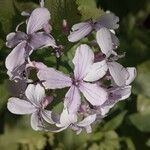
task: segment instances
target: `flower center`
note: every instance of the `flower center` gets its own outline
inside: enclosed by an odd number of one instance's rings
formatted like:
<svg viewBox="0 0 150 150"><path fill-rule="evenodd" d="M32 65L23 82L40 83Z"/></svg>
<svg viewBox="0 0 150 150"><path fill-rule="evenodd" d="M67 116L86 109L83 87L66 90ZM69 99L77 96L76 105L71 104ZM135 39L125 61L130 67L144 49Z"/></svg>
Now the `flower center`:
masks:
<svg viewBox="0 0 150 150"><path fill-rule="evenodd" d="M80 80L72 79L72 83L73 85L78 87L80 84Z"/></svg>

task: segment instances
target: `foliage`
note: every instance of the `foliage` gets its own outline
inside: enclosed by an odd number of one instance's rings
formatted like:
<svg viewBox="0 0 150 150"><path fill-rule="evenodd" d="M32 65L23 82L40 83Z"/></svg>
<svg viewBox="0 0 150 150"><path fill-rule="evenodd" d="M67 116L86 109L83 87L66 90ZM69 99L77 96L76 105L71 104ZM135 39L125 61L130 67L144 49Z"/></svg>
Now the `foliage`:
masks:
<svg viewBox="0 0 150 150"><path fill-rule="evenodd" d="M34 0L1 0L0 3L1 8L0 13L0 79L0 149L5 150L11 149L12 150L48 150L52 149L57 150L67 149L92 150L115 150L119 149L138 150L145 150L150 148L150 136L149 138L150 127L150 53L150 4L149 0L143 0L142 5L140 0L127 1L113 0L101 1L103 0L97 0L97 6L94 0L46 0L46 6L50 11L52 15L52 22L55 26L52 33L59 43L67 41L67 36L58 34L61 29L62 20L64 19L68 20L69 27L76 23L86 19L95 18L103 13L103 10L109 10L116 13L116 15L120 16L120 29L117 34L120 36L120 46L118 51L125 50L126 52L126 59L122 62L126 65L137 66L138 74L135 83L134 81L133 93L131 97L128 101L122 102L116 105L111 114L97 126L94 132L88 135L84 133L78 136L68 130L64 132L56 134L48 133L36 132L29 128L29 118L12 115L6 110L6 103L9 96L14 94L12 93L7 93L9 85L6 74L6 70L4 64L5 59L10 50L5 47L5 38L8 33L14 30L16 25L20 22L22 18L20 15L21 11L26 10L30 10L38 6L38 1ZM71 44L67 44L64 50L64 54L62 57L59 69L67 73L72 69L71 61L76 45L73 48ZM36 59L44 59L49 66L55 65L57 61L53 55L51 50L45 49L46 50L36 52L33 57ZM80 42L85 43L87 42L86 38ZM60 99L62 94L65 91L60 91ZM66 64L69 60L69 66ZM98 6L102 8L97 8Z"/></svg>

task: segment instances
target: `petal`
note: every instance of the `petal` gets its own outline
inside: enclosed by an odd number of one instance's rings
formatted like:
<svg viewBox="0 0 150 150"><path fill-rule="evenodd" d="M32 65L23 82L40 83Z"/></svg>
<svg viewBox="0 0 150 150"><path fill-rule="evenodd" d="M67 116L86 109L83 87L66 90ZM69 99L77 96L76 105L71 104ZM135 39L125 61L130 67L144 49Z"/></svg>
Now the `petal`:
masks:
<svg viewBox="0 0 150 150"><path fill-rule="evenodd" d="M41 103L45 96L45 91L43 87L39 84L35 85L33 84L29 84L25 92L25 94L29 101L35 105L40 106Z"/></svg>
<svg viewBox="0 0 150 150"><path fill-rule="evenodd" d="M96 35L96 39L98 44L101 49L102 53L104 53L108 58L111 54L113 49L113 44L111 35L110 31L106 28L102 27L104 28L101 28L101 29L97 31Z"/></svg>
<svg viewBox="0 0 150 150"><path fill-rule="evenodd" d="M9 111L15 114L30 114L36 111L36 108L29 102L25 100L22 100L18 98L12 97L13 98L9 98L7 105L7 107Z"/></svg>
<svg viewBox="0 0 150 150"><path fill-rule="evenodd" d="M77 112L81 103L81 101L79 89L75 86L71 86L67 93L66 93L64 102L65 108L66 106L70 114L71 113L72 114Z"/></svg>
<svg viewBox="0 0 150 150"><path fill-rule="evenodd" d="M127 77L128 79L129 74L126 68L125 68L120 64L116 62L109 62L108 65L109 71L116 84L119 86L121 86L125 85L126 81Z"/></svg>
<svg viewBox="0 0 150 150"><path fill-rule="evenodd" d="M77 124L78 126L83 127L89 126L91 124L96 120L96 114L92 115L89 115L89 116L85 118L81 121L78 123Z"/></svg>
<svg viewBox="0 0 150 150"><path fill-rule="evenodd" d="M36 49L50 46L55 47L56 47L56 44L54 38L50 35L46 33L42 32L36 32L38 33L34 33L30 36L30 40L29 45L34 49Z"/></svg>
<svg viewBox="0 0 150 150"><path fill-rule="evenodd" d="M116 16L112 13L108 13L104 15L99 18L96 22L96 24L97 28L102 27L102 26L107 28L110 29L116 29L120 26L117 24L119 21L119 17Z"/></svg>
<svg viewBox="0 0 150 150"><path fill-rule="evenodd" d="M78 79L79 80L84 78L88 71L90 67L93 63L94 59L94 54L93 52L88 45L84 44L83 44L77 48L73 61L75 67L74 72L75 79Z"/></svg>
<svg viewBox="0 0 150 150"><path fill-rule="evenodd" d="M105 116L114 105L115 104L108 106L106 106L101 108L101 115L104 116Z"/></svg>
<svg viewBox="0 0 150 150"><path fill-rule="evenodd" d="M39 120L40 117L38 113L36 112L32 114L31 117L31 128L32 126L33 130L38 131L38 130L42 130L42 123L40 119Z"/></svg>
<svg viewBox="0 0 150 150"><path fill-rule="evenodd" d="M95 63L90 67L89 71L86 76L85 76L83 80L86 81L91 82L96 81L103 77L106 73L108 69L107 64L105 60L103 60L103 61Z"/></svg>
<svg viewBox="0 0 150 150"><path fill-rule="evenodd" d="M55 123L52 118L52 111L45 110L44 109L41 113L42 116L45 121L51 124L54 124Z"/></svg>
<svg viewBox="0 0 150 150"><path fill-rule="evenodd" d="M49 22L50 18L50 14L48 10L49 9L43 8L36 8L31 14L28 21L27 26L27 34L31 34L43 28L45 24L47 24Z"/></svg>
<svg viewBox="0 0 150 150"><path fill-rule="evenodd" d="M56 70L52 68L47 68L49 67L42 69L40 69L37 75L40 80L43 81L43 86L44 84L45 88L50 89L57 89L71 86L72 83L71 78L61 72Z"/></svg>
<svg viewBox="0 0 150 150"><path fill-rule="evenodd" d="M127 67L127 71L129 72L129 76L127 80L126 81L126 85L129 85L135 78L137 74L136 72L136 68L132 67Z"/></svg>
<svg viewBox="0 0 150 150"><path fill-rule="evenodd" d="M44 127L42 128L43 130L48 132L48 131L56 133L60 132L66 129L68 127L60 127L62 128L54 127L45 127L47 128Z"/></svg>
<svg viewBox="0 0 150 150"><path fill-rule="evenodd" d="M96 84L87 83L83 82L80 86L79 88L85 97L91 104L95 106L95 105L99 105L98 106L102 104L107 100L108 96L107 91L106 93L105 89L102 88Z"/></svg>
<svg viewBox="0 0 150 150"><path fill-rule="evenodd" d="M10 71L12 71L17 67L21 66L25 61L25 48L26 42L24 41L22 42L15 47L12 51L7 57L5 62L6 68Z"/></svg>
<svg viewBox="0 0 150 150"><path fill-rule="evenodd" d="M11 33L9 33L6 38L6 42L7 40L6 45L6 46L10 48L14 48L16 46L24 40L28 39L27 38L27 35L23 32L15 32L17 33L13 32Z"/></svg>
<svg viewBox="0 0 150 150"><path fill-rule="evenodd" d="M76 24L72 27L72 33L71 31L69 37L68 35L68 40L71 42L76 42L88 35L92 30L93 29L91 24L89 23L91 22L84 22Z"/></svg>
<svg viewBox="0 0 150 150"><path fill-rule="evenodd" d="M58 125L56 126L63 127L67 127L71 124L77 122L77 115L75 114L69 114L67 109L64 109L62 113L61 112L60 121L60 125Z"/></svg>
<svg viewBox="0 0 150 150"><path fill-rule="evenodd" d="M102 107L106 106L110 106L115 104L119 101L126 99L131 95L131 86L122 86L124 87L120 87L109 89L108 94L109 92L109 97L107 101L104 102L106 103L103 103Z"/></svg>

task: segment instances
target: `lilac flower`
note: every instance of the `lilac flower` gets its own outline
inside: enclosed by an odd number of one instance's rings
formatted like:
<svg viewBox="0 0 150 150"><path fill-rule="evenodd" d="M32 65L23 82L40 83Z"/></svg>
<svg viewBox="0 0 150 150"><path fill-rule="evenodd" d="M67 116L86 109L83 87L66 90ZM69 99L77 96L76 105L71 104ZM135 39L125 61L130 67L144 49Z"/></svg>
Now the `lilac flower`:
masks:
<svg viewBox="0 0 150 150"><path fill-rule="evenodd" d="M102 105L107 99L107 93L105 89L101 87L96 83L89 83L87 82L92 82L97 80L104 76L107 70L107 65L105 65L105 61L94 63L94 54L90 48L86 45L83 44L77 48L73 62L75 67L74 71L74 75L72 79L68 76L52 68L44 67L41 65L39 66L37 75L40 80L43 81L43 85L48 89L55 89L59 88L70 87L68 91L65 96L64 104L65 108L67 108L69 112L69 113L73 113L73 114L77 112L79 107L81 103L81 99L80 92L84 95L88 102L89 101L93 106Z"/></svg>
<svg viewBox="0 0 150 150"><path fill-rule="evenodd" d="M25 114L31 114L31 127L35 130L41 130L41 126L42 126L44 120L49 123L52 124L54 124L54 122L52 118L52 112L47 110L45 110L46 106L52 101L52 98L50 97L46 97L44 88L39 84L36 85L30 84L27 88L25 92L25 94L27 98L27 100L20 99L15 97L9 98L7 105L8 110L13 113L16 114L22 115Z"/></svg>
<svg viewBox="0 0 150 150"><path fill-rule="evenodd" d="M53 37L44 31L37 32L42 29L48 30L47 29L48 23L50 19L50 15L49 11L45 8L41 7L43 8L36 8L31 14L27 22L27 26L26 33L18 31L16 32L17 33L13 32L7 35L6 41L7 39L6 46L10 48L14 48L11 53L7 56L5 64L7 69L8 69L8 75L13 76L17 72L14 70L17 70L21 72L20 67L20 66L24 66L27 62L29 58L29 56L32 52L35 48L36 49L49 46L56 47L55 41Z"/></svg>
<svg viewBox="0 0 150 150"><path fill-rule="evenodd" d="M96 39L99 46L103 54L107 55L106 56L105 60L106 60L109 71L110 74L117 85L120 86L128 85L135 79L136 75L136 69L133 67L129 67L125 68L120 64L110 59L110 55L116 55L117 57L117 54L114 50L113 52L114 47L113 47L116 43L115 44L115 39L114 41L112 40L110 32L105 28L101 28L97 33L96 35Z"/></svg>
<svg viewBox="0 0 150 150"><path fill-rule="evenodd" d="M94 30L98 31L99 30L102 28L106 28L112 35L114 37L115 35L111 32L110 31L118 28L120 26L117 23L119 22L119 18L112 13L108 13L95 20L90 20L83 22L73 25L72 30L70 33L69 37L68 35L68 40L71 42L76 42L81 39L88 35L88 34ZM115 38L117 39L116 36Z"/></svg>
<svg viewBox="0 0 150 150"><path fill-rule="evenodd" d="M62 113L61 114L60 119L60 123L55 125L57 125L57 126L62 128L65 129L69 127L73 130L76 131L77 135L78 134L84 129L85 129L87 133L91 133L92 132L91 125L96 119L96 114L86 116L83 120L79 121L78 122L78 118L76 114L69 114L67 109L64 109Z"/></svg>

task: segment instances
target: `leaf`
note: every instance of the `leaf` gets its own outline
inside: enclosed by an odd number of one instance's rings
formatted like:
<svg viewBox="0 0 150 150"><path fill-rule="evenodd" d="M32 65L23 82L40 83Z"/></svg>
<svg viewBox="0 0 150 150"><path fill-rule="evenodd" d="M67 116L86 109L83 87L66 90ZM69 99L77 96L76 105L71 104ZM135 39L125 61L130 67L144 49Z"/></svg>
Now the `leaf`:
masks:
<svg viewBox="0 0 150 150"><path fill-rule="evenodd" d="M150 61L147 61L138 66L137 71L138 75L136 79L135 86L136 86L134 90L135 93L138 94L139 94L139 93L148 97L150 97L150 83L149 85L150 81Z"/></svg>
<svg viewBox="0 0 150 150"><path fill-rule="evenodd" d="M149 138L146 143L147 146L150 147L150 138Z"/></svg>
<svg viewBox="0 0 150 150"><path fill-rule="evenodd" d="M2 23L2 27L5 32L8 33L10 30L12 26L12 23L13 15L15 15L14 5L13 4L13 0L1 0L0 3L1 8L0 11L0 22Z"/></svg>
<svg viewBox="0 0 150 150"><path fill-rule="evenodd" d="M66 19L68 23L69 26L71 26L79 20L80 16L79 18L76 2L75 4L75 0L47 0L46 2L45 0L45 5L50 11L52 18L52 22L54 26L54 30L62 29L62 23L63 19Z"/></svg>
<svg viewBox="0 0 150 150"><path fill-rule="evenodd" d="M114 130L118 128L121 124L123 121L125 114L126 116L127 111L123 111L123 112L116 116L105 124L103 128L103 130L107 131L110 130Z"/></svg>
<svg viewBox="0 0 150 150"><path fill-rule="evenodd" d="M143 132L150 132L150 114L144 114L136 113L131 115L130 114L129 118L132 124L139 130Z"/></svg>
<svg viewBox="0 0 150 150"><path fill-rule="evenodd" d="M78 9L82 17L82 20L93 19L95 19L99 17L104 14L104 12L101 8L97 8L95 0L76 0L76 2L78 5Z"/></svg>
<svg viewBox="0 0 150 150"><path fill-rule="evenodd" d="M140 113L147 114L149 113L150 115L150 98L146 97L142 95L138 95L137 104L137 109Z"/></svg>

